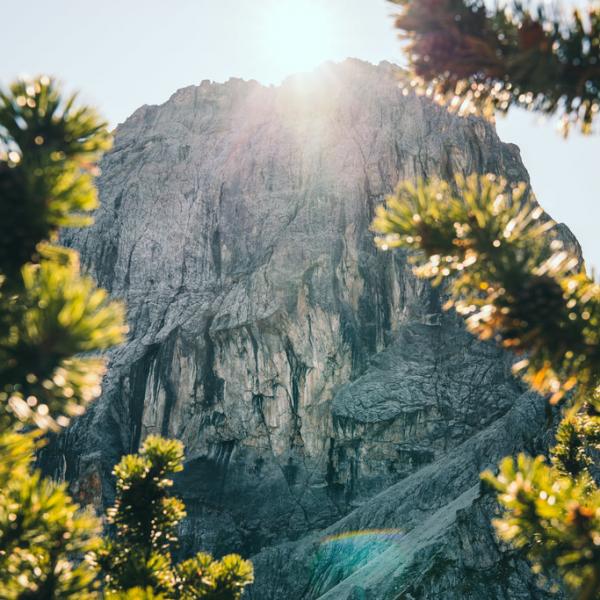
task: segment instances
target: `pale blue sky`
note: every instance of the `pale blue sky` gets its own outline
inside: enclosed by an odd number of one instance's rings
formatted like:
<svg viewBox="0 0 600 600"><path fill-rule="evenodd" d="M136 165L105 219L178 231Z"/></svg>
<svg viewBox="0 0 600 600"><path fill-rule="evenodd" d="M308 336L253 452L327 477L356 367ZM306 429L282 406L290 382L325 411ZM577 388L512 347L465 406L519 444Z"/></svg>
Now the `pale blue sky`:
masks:
<svg viewBox="0 0 600 600"><path fill-rule="evenodd" d="M326 59L340 60L350 56L376 62L382 60L403 61L390 16L391 8L385 0L107 0L100 2L80 0L31 0L24 2L1 0L3 20L3 50L0 62L0 81L3 85L20 74L48 73L58 76L71 88L81 90L84 100L94 103L114 126L141 105L163 103L176 89L208 79L222 82L232 76L258 80L264 83L277 83L290 72L310 69ZM502 139L518 144L538 198L545 209L556 219L567 223L579 239L589 264L600 266L600 237L597 233L600 213L600 136L585 138L574 134L566 143L556 132L553 123L538 124L532 115L514 113L497 124Z"/></svg>

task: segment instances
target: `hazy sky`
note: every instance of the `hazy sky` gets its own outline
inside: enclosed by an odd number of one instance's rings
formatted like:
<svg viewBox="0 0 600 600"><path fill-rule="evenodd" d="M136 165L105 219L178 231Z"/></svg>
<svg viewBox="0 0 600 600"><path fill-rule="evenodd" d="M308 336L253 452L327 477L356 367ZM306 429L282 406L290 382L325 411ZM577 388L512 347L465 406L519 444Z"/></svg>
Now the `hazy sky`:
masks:
<svg viewBox="0 0 600 600"><path fill-rule="evenodd" d="M385 0L105 0L98 2L79 0L1 0L3 21L3 51L0 60L0 81L3 85L20 74L48 73L58 76L71 88L81 90L84 99L95 104L113 125L122 121L140 105L162 103L177 89L208 79L222 82L232 76L258 80L264 83L277 83L291 72L309 70L325 60L341 60L349 56L376 62L385 59L401 63L402 55L389 15L392 10ZM575 134L566 142L556 132L552 121L540 125L532 115L514 113L497 123L502 140L518 144L538 198L545 209L556 219L569 225L582 244L588 263L600 267L600 236L597 232L600 213L600 136L584 138Z"/></svg>

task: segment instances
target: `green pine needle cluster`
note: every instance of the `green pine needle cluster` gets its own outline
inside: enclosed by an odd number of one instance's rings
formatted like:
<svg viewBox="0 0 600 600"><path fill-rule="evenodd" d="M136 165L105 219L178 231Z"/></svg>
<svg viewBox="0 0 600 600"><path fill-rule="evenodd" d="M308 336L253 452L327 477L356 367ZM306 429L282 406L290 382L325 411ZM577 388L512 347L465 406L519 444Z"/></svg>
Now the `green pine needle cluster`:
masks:
<svg viewBox="0 0 600 600"><path fill-rule="evenodd" d="M249 561L243 560L237 555L232 554L224 556L220 561L215 561L210 554L199 553L192 558L182 562L176 568L176 574L179 590L179 599L184 600L193 600L197 598L205 598L209 600L238 600L242 595L244 587L253 581L253 570L252 565Z"/></svg>
<svg viewBox="0 0 600 600"><path fill-rule="evenodd" d="M111 138L106 125L91 108L77 106L75 95L65 99L58 85L48 77L43 76L36 79L16 81L8 90L0 91L0 197L0 272L8 278L16 277L22 265L35 258L38 244L44 240L55 241L59 227L83 226L92 223L87 213L97 207L97 193L93 183L97 161L103 152L110 148Z"/></svg>
<svg viewBox="0 0 600 600"><path fill-rule="evenodd" d="M389 0L400 8L396 18L396 25L407 44L407 54L414 77L412 87L463 115L478 113L490 117L497 111L506 112L512 105L547 114L561 115L563 131L567 134L570 124L576 124L586 133L591 132L593 122L600 108L600 6L592 4L586 9L573 9L569 18L564 18L539 2L534 10L530 4L518 1L498 2L493 9L485 0Z"/></svg>
<svg viewBox="0 0 600 600"><path fill-rule="evenodd" d="M486 471L482 476L487 483L497 490L499 500L504 509L503 517L495 521L498 533L507 542L518 548L525 548L537 572L558 572L579 600L591 600L599 597L598 590L600 582L600 492L596 486L590 489L586 478L574 478L557 473L541 456L534 458L521 454L515 459L508 457L501 462L498 476Z"/></svg>
<svg viewBox="0 0 600 600"><path fill-rule="evenodd" d="M126 331L123 308L119 303L109 300L106 292L98 288L90 277L81 274L77 252L56 245L59 227L81 226L92 222L84 214L97 207L97 193L93 183L97 161L102 151L110 148L110 138L105 125L90 108L77 108L74 95L64 101L55 82L45 77L29 81L19 81L0 94L0 423L5 427L18 420L44 429L64 427L72 416L80 414L87 403L99 394L105 361L85 354L106 349L122 341Z"/></svg>
<svg viewBox="0 0 600 600"><path fill-rule="evenodd" d="M513 185L494 175L458 177L452 184L438 180L400 183L396 193L378 208L373 225L378 245L384 249L399 247L410 251L416 274L437 284L446 283L447 308L454 308L465 320L468 329L482 340L492 340L522 356L514 367L532 387L563 407L564 417L557 431L557 442L549 459L523 456L503 460L497 477L488 471L482 478L498 491L504 515L495 522L500 537L518 547L525 548L537 571L560 573L580 600L600 599L600 493L593 473L594 455L600 448L600 287L587 276L573 250L564 244L554 223L544 215L525 184Z"/></svg>
<svg viewBox="0 0 600 600"><path fill-rule="evenodd" d="M115 527L114 536L106 539L95 555L95 561L103 572L105 589L116 598L134 597L191 600L202 597L211 600L236 600L241 597L245 586L253 581L252 564L237 555L228 555L217 561L207 554L201 553L178 564L174 564L171 552L177 542L176 527L185 515L184 503L168 493L173 481L168 476L183 469L183 445L175 440L167 440L157 436L148 436L138 454L125 456L115 468L117 483L117 495L115 505L108 513L109 523ZM145 596L149 589L153 595Z"/></svg>
<svg viewBox="0 0 600 600"><path fill-rule="evenodd" d="M417 274L438 283L450 275L448 308L452 306L463 316L470 331L483 340L492 339L524 357L514 366L515 372L523 372L527 381L542 394L550 393L555 404L569 391L580 402L594 400L600 377L599 329L600 321L600 287L586 276L577 258L561 240L553 222L546 218L525 184L513 186L495 175L465 177L459 176L453 185L439 180L400 184L396 193L379 207L373 225L378 234L377 243L384 249L401 246L416 251L413 256Z"/></svg>
<svg viewBox="0 0 600 600"><path fill-rule="evenodd" d="M57 484L43 478L39 472L31 469L36 443L35 434L3 432L0 436L0 551L0 597L7 600L67 598L87 600L97 598L96 570L89 563L80 559L99 546L100 522L91 512L83 510L68 497L65 484Z"/></svg>
<svg viewBox="0 0 600 600"><path fill-rule="evenodd" d="M556 446L552 449L551 458L554 467L563 474L574 478L587 477L593 483L594 452L600 451L600 413L591 405L585 405L577 412L571 411L561 422L556 433Z"/></svg>

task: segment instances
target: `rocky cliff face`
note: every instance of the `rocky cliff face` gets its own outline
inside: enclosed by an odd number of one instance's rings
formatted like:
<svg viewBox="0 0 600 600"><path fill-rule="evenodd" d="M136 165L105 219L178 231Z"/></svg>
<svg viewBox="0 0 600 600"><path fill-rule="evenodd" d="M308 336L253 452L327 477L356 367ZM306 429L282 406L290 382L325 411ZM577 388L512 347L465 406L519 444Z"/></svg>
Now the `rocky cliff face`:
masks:
<svg viewBox="0 0 600 600"><path fill-rule="evenodd" d="M102 396L44 458L50 469L72 481L75 494L98 505L112 501L110 470L121 454L136 450L142 437L155 432L184 440L188 464L176 483L190 514L182 529L183 552L204 548L219 553L237 551L254 559L258 578L248 596L253 599L527 599L551 597L536 585L525 563L498 546L488 525L493 509L492 499L479 489L478 473L511 452L544 448L545 405L511 378L508 360L494 348L474 341L453 317L441 314L439 293L414 277L403 253L381 253L374 247L369 227L374 208L400 179L492 171L514 180L528 179L516 147L501 143L492 127L480 121L455 118L425 101L400 93L395 67L350 60L269 88L239 80L181 89L163 106L143 106L117 129L115 147L103 161L100 185L102 205L92 229L65 234L99 282L128 303L129 341L113 353Z"/></svg>

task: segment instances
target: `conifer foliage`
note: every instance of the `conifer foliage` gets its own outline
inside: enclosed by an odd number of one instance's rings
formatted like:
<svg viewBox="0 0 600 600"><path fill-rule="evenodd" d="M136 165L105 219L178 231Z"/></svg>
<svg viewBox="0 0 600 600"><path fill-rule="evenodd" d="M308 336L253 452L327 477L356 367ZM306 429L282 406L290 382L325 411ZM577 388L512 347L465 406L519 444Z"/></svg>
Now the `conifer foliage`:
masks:
<svg viewBox="0 0 600 600"><path fill-rule="evenodd" d="M444 283L449 298L445 308L453 308L464 318L468 329L482 340L491 340L519 356L512 369L560 409L563 417L548 456L504 458L497 473L485 472L481 478L497 492L502 514L494 522L500 538L525 551L542 578L559 574L575 599L600 599L600 490L594 460L600 447L600 286L587 275L574 248L561 237L559 228L543 213L526 184L511 184L494 174L472 175L446 182L435 180L400 183L395 194L379 207L373 225L380 248L405 248L415 265L415 273L437 285ZM516 2L491 9L480 0L390 0L400 7L396 23L406 41L413 78L410 87L461 113L489 116L517 104L547 114L562 113L565 131L575 122L588 134L600 105L600 8L593 4L584 15L576 10L569 21L549 17L543 8L533 12Z"/></svg>
<svg viewBox="0 0 600 600"><path fill-rule="evenodd" d="M97 206L97 193L93 183L101 153L110 147L111 139L106 127L93 110L78 105L75 96L65 97L52 79L43 77L19 82L0 92L0 598L8 600L96 599L163 600L206 598L214 600L237 600L252 579L252 565L234 554L215 561L205 553L176 565L171 556L176 527L184 514L183 504L168 493L172 483L167 475L182 469L183 449L179 442L155 437L147 438L139 455L126 456L115 469L118 501L107 517L114 530L102 540L102 522L90 511L75 504L68 494L66 486L44 478L32 465L47 431L60 431L99 394L105 361L98 353L122 341L126 332L123 307L80 270L78 253L58 245L58 228L89 225L89 212Z"/></svg>
<svg viewBox="0 0 600 600"><path fill-rule="evenodd" d="M492 340L521 356L513 367L535 390L548 395L551 403L560 403L566 415L557 432L557 444L551 453L551 460L521 456L503 460L498 477L489 472L482 477L497 490L506 514L495 523L500 536L519 547L526 547L537 568L556 568L582 599L600 598L600 493L592 475L593 451L600 449L600 397L597 392L600 369L600 288L580 269L578 259L562 241L553 221L547 219L524 184L511 186L495 175L457 177L453 185L440 181L401 183L395 195L379 208L373 227L378 233L377 243L383 248L402 247L411 250L416 274L438 284L446 281L449 298L445 308L453 308L464 317L468 329L482 340ZM591 585L593 595L583 593Z"/></svg>
<svg viewBox="0 0 600 600"><path fill-rule="evenodd" d="M489 10L490 3L479 0L390 0L401 7L395 22L407 44L407 53L414 76L412 86L463 114L480 113L490 117L497 110L504 112L514 105L548 114L560 114L565 134L573 122L589 133L600 106L600 6L594 2L586 9L573 9L570 19L564 18L556 8L550 9L538 1L534 10L530 2L498 2L495 9Z"/></svg>
<svg viewBox="0 0 600 600"><path fill-rule="evenodd" d="M183 502L168 493L173 482L168 476L183 469L183 445L178 441L150 435L145 441L139 454L125 456L115 468L117 480L117 496L115 504L108 512L109 523L115 527L114 535L106 539L94 556L104 575L105 588L117 598L119 593L140 593L150 591L153 597L174 598L185 600L200 598L211 600L238 600L244 589L253 579L252 565L237 555L228 555L217 561L204 552L178 564L174 564L171 551L177 541L176 527L185 514Z"/></svg>
<svg viewBox="0 0 600 600"><path fill-rule="evenodd" d="M122 341L125 330L122 306L112 301L86 276L80 274L77 253L57 245L58 227L84 224L85 213L96 206L96 192L92 182L95 162L111 141L105 127L90 109L75 107L75 98L63 99L54 82L44 77L30 81L18 81L8 90L0 92L0 593L1 599L96 598L96 570L81 558L99 543L100 522L91 514L81 510L69 497L64 486L45 479L31 466L43 432L66 425L71 417L81 413L88 402L98 395L104 366L102 359L88 355Z"/></svg>

